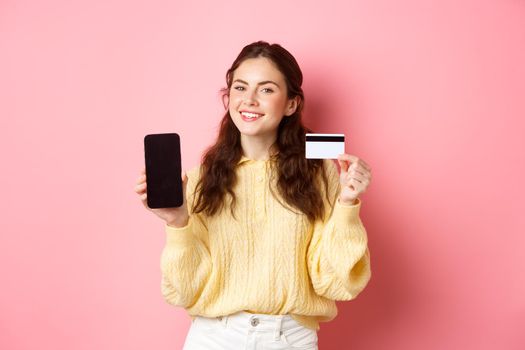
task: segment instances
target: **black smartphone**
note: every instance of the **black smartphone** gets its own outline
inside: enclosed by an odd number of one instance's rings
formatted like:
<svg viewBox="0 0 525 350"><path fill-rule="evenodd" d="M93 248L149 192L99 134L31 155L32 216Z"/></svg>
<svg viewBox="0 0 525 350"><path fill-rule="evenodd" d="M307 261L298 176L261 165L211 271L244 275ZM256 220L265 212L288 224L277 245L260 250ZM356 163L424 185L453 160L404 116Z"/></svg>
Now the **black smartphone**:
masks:
<svg viewBox="0 0 525 350"><path fill-rule="evenodd" d="M183 203L183 195L181 173L181 161L180 138L177 133L166 133L162 134L149 134L144 137L145 165L146 170L147 192L147 203L149 208L159 208L180 207Z"/></svg>

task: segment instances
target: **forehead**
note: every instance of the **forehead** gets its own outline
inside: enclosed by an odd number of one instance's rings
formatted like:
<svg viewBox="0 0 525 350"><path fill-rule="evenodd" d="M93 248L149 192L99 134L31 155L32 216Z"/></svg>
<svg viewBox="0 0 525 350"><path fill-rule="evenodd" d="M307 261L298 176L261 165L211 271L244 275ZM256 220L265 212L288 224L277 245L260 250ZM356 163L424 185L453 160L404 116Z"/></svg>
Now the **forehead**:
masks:
<svg viewBox="0 0 525 350"><path fill-rule="evenodd" d="M237 68L234 72L233 76L233 80L238 79L244 80L249 83L256 83L259 81L272 80L276 82L284 82L284 77L275 64L269 59L262 57L252 58L244 60Z"/></svg>

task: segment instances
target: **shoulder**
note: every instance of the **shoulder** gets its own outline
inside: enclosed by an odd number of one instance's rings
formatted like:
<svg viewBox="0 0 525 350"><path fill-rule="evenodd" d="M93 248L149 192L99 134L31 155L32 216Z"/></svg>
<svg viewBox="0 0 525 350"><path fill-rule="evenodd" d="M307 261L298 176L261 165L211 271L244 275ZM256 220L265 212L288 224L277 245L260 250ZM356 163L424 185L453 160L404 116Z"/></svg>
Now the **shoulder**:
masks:
<svg viewBox="0 0 525 350"><path fill-rule="evenodd" d="M339 193L340 189L339 171L336 164L334 160L330 159L323 159L323 170L325 174L326 178L326 183L322 183L325 181L321 181L322 185L321 186L321 191L327 195L328 201L332 206Z"/></svg>
<svg viewBox="0 0 525 350"><path fill-rule="evenodd" d="M323 159L323 167L328 176L336 174L338 174L337 167L335 163L336 162L331 159Z"/></svg>
<svg viewBox="0 0 525 350"><path fill-rule="evenodd" d="M187 170L186 169L186 174L188 178L187 189L189 190L188 193L193 194L195 191L196 186L200 178L201 168L201 164L194 166Z"/></svg>
<svg viewBox="0 0 525 350"><path fill-rule="evenodd" d="M190 179L195 182L198 181L198 180L200 176L201 164L194 166L186 171L186 173L188 177L188 179Z"/></svg>
<svg viewBox="0 0 525 350"><path fill-rule="evenodd" d="M335 163L332 159L323 159L323 171L329 183L332 182L338 182L339 180L339 173L337 167Z"/></svg>

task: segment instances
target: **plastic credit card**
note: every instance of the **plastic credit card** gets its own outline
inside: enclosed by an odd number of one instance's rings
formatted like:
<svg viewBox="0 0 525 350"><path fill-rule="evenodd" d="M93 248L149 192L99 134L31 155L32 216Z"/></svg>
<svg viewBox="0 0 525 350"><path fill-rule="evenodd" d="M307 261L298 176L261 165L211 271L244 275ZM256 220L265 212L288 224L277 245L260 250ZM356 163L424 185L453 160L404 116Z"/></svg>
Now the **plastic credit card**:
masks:
<svg viewBox="0 0 525 350"><path fill-rule="evenodd" d="M306 142L305 155L307 159L337 159L338 155L345 153L345 134L328 134L306 133Z"/></svg>

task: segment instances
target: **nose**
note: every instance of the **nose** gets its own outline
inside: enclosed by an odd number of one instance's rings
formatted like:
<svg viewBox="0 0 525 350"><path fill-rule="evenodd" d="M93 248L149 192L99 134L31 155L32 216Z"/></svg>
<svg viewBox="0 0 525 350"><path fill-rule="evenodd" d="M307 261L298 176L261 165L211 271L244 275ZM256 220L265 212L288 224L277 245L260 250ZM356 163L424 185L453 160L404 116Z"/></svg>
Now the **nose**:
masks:
<svg viewBox="0 0 525 350"><path fill-rule="evenodd" d="M254 90L250 91L247 91L245 95L244 100L243 102L247 105L257 105L258 103L258 102L256 98L256 91Z"/></svg>

